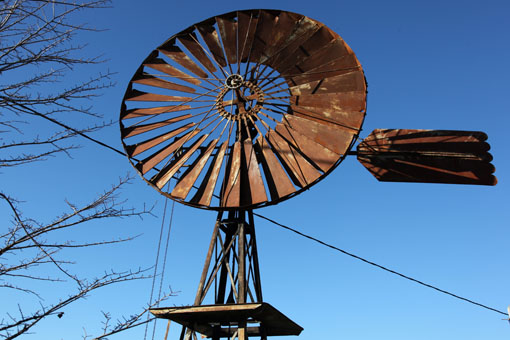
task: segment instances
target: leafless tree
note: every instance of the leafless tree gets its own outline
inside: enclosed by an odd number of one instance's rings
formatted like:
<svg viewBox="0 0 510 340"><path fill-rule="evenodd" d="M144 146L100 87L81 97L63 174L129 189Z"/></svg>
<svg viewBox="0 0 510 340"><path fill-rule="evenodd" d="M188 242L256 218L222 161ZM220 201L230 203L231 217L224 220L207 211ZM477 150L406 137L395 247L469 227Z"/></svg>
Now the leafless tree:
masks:
<svg viewBox="0 0 510 340"><path fill-rule="evenodd" d="M80 127L76 130L65 128L66 124L62 121L63 117L75 117L80 116L99 117L92 109L90 105L92 99L100 94L101 90L112 85L109 72L73 82L63 81L66 77L72 76L74 71L84 67L90 67L101 62L100 57L84 57L85 44L76 44L79 33L96 30L84 24L77 24L78 14L85 10L91 11L108 5L108 0L75 1L71 0L3 0L0 5L0 167L9 167L44 159L48 156L75 148L73 144L62 144L78 133L86 133L98 129L99 126ZM49 120L54 124L56 129L43 136L25 131L42 119Z"/></svg>
<svg viewBox="0 0 510 340"><path fill-rule="evenodd" d="M117 203L116 196L117 192L126 180L121 180L118 184L95 199L93 202L80 207L68 202L69 212L62 215L49 223L41 223L28 217L24 217L18 206L18 202L4 194L0 192L0 199L10 208L12 219L10 225L0 236L2 244L0 250L0 289L21 291L39 297L35 282L42 281L59 282L70 281L74 283L75 291L53 303L41 305L36 310L28 311L22 309L8 312L0 323L0 337L12 339L31 330L34 326L46 317L52 315L58 315L64 307L86 296L93 290L121 282L146 278L145 271L140 269L134 271L124 272L109 271L98 277L91 280L77 276L69 267L73 264L68 258L63 258L59 253L65 248L80 248L107 245L130 240L130 238L90 243L77 243L67 240L62 241L56 233L65 229L72 229L94 220L134 216L139 216L146 211L127 210ZM56 274L44 276L32 273L36 266L44 272Z"/></svg>
<svg viewBox="0 0 510 340"><path fill-rule="evenodd" d="M97 30L79 22L79 13L109 6L109 0L0 0L0 167L5 169L39 161L60 153L68 153L75 148L73 137L97 130L105 125L100 116L93 112L89 102L103 90L111 85L109 71L81 81L74 79L77 70L83 67L92 67L101 62L100 57L87 57L83 55L84 44L76 44L80 33ZM81 277L76 269L79 264L74 264L68 256L67 250L103 246L112 246L116 243L128 241L132 238L99 241L74 242L68 239L62 240L62 230L72 231L94 221L146 215L152 210L144 208L137 210L125 208L119 192L129 179L122 179L88 204L77 205L67 201L68 211L47 222L41 222L41 218L25 216L22 204L14 194L0 191L0 209L6 209L10 213L0 218L0 291L14 291L33 296L40 300L38 305L30 310L20 306L5 312L0 318L0 339L13 339L33 331L35 326L49 316L62 317L64 307L87 296L94 290L127 281L143 279L149 277L143 269L121 272L108 269L100 276L93 278ZM102 338L147 322L145 316L149 306L145 306L140 312L113 324L109 313L104 313L105 320L101 334L95 337ZM37 288L40 282L71 283L73 289L52 302L42 301ZM81 117L72 122L83 121L82 117L92 118L92 125L70 127L65 121L71 117ZM49 122L48 131L40 131L33 127L41 121ZM84 338L92 337L86 334Z"/></svg>

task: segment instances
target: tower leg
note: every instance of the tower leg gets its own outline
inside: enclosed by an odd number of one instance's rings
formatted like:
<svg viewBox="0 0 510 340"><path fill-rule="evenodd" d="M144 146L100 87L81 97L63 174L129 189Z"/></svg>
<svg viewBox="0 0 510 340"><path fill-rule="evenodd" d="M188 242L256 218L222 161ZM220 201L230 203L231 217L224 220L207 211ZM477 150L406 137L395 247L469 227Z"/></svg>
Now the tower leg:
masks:
<svg viewBox="0 0 510 340"><path fill-rule="evenodd" d="M214 228L199 284L194 304L195 306L203 304L206 297L213 295L215 304L233 303L237 304L262 302L262 297L257 249L252 210L229 211L227 219L222 219L222 213L220 212ZM214 296L210 291L214 283L215 289Z"/></svg>
<svg viewBox="0 0 510 340"><path fill-rule="evenodd" d="M253 214L251 210L235 210L228 212L228 217L223 219L223 211L218 214L209 246L193 306L151 309L151 313L158 317L167 318L183 325L180 340L199 340L195 332L202 333L213 340L219 340L223 338L243 340L255 337L266 340L268 335L298 335L303 329L270 305L263 302L256 239L254 225Z"/></svg>

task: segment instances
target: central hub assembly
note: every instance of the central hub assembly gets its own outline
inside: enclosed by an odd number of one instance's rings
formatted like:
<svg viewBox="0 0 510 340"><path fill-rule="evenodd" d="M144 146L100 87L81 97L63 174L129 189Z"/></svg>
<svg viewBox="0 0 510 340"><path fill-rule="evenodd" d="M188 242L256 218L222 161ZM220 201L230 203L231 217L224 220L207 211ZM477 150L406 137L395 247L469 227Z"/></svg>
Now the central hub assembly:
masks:
<svg viewBox="0 0 510 340"><path fill-rule="evenodd" d="M225 86L221 92L217 95L216 106L219 115L230 120L238 120L254 116L261 110L264 99L264 93L258 86L249 81L244 81L242 76L238 74L232 74L225 80Z"/></svg>
<svg viewBox="0 0 510 340"><path fill-rule="evenodd" d="M243 83L244 80L242 76L238 74L232 74L227 78L225 82L225 86L230 89L235 89L240 88Z"/></svg>

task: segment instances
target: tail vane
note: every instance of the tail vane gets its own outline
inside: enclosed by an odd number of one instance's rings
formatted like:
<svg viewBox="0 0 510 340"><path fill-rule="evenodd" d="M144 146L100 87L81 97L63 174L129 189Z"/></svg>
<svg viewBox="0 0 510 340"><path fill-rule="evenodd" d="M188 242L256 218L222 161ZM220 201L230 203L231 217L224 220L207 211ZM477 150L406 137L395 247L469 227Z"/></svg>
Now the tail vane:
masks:
<svg viewBox="0 0 510 340"><path fill-rule="evenodd" d="M486 142L487 136L484 132L470 131L436 130L384 129L376 129L364 140L357 146L357 158L379 181L396 182L446 183L455 184L494 185L498 182L493 174L496 168L491 164L492 156L488 151L491 147Z"/></svg>

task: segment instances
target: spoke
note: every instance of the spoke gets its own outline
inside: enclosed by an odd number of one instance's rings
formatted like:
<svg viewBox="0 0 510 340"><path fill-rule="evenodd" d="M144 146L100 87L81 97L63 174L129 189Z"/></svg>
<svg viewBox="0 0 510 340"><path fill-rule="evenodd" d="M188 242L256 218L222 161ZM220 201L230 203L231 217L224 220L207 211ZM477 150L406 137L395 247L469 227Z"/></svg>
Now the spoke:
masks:
<svg viewBox="0 0 510 340"><path fill-rule="evenodd" d="M229 74L225 72L225 71L223 68L210 53L194 36L190 34L190 35L192 38L202 49L217 65L224 76L226 78L228 78ZM221 82L221 80L217 78L215 74L212 75L217 79L217 80Z"/></svg>
<svg viewBox="0 0 510 340"><path fill-rule="evenodd" d="M251 62L250 62L253 51L254 43L252 42L248 56L247 60L248 60L243 78L246 79L249 72L248 69ZM258 17L255 28L255 34L258 29L261 16L261 10L259 10L258 13L257 17Z"/></svg>
<svg viewBox="0 0 510 340"><path fill-rule="evenodd" d="M181 103L174 107L179 107L192 102L203 102L205 101L199 100L197 100L197 99L202 97L214 91L215 91L221 87L221 85L205 93L199 95ZM132 125L137 125L141 123L151 119L155 117L156 116L150 116L152 117L147 117L147 118L140 121ZM206 100L205 102L210 102L210 100Z"/></svg>
<svg viewBox="0 0 510 340"><path fill-rule="evenodd" d="M263 88L267 85L271 83L273 81L279 78L281 78L281 76L272 77L268 77L275 72L276 72L276 69L272 69L265 77L259 80L259 87ZM268 80L268 83L266 84L265 85L264 81Z"/></svg>
<svg viewBox="0 0 510 340"><path fill-rule="evenodd" d="M274 92L270 92L265 94L272 94L277 93L283 91L289 91L289 88L283 88L280 86L286 84L286 82L287 81L283 80L279 83L273 83L275 84L271 87L263 89L266 91L267 91L271 90L277 87L280 88L280 91Z"/></svg>
<svg viewBox="0 0 510 340"><path fill-rule="evenodd" d="M180 76L177 76L165 74L158 74L146 73L146 75L157 77L175 78L183 80L181 79L184 77ZM194 85L208 91L213 89L200 85L196 84ZM207 78L189 77L191 79L205 79ZM218 79L219 81L223 83L226 79Z"/></svg>
<svg viewBox="0 0 510 340"><path fill-rule="evenodd" d="M259 83L260 81L260 76L262 76L267 68L270 67L266 64L264 64L264 67L262 69L258 74L256 79L255 80L256 83ZM270 70L270 75L273 71L274 73L274 68L271 72Z"/></svg>
<svg viewBox="0 0 510 340"><path fill-rule="evenodd" d="M139 126L139 124L146 121L151 118L157 117L157 115L156 115L149 117L142 120L132 125L126 127L126 129L130 129L134 127ZM208 110L200 112L199 113L189 114L186 115L186 119L196 117L208 112ZM205 107L210 108L210 105L206 105L199 108L203 108ZM157 124L158 122L154 123Z"/></svg>
<svg viewBox="0 0 510 340"><path fill-rule="evenodd" d="M193 130L191 134L189 134L182 144L174 151L172 155L166 162L163 167L164 168L168 165L181 150L186 143L193 137L196 135L194 134L196 131L204 121L211 117L209 114L212 110L213 108L207 111L207 112L200 122L197 123ZM202 131L205 129L210 125L217 119L221 117L218 116L215 118L205 126L198 131Z"/></svg>
<svg viewBox="0 0 510 340"><path fill-rule="evenodd" d="M240 55L238 55L238 64L237 73L239 74L241 71L241 59L243 58L244 54L244 53L250 32L250 28L252 23L253 17L253 13L250 13L250 18L244 39L243 44ZM238 27L239 29L241 19L239 17L238 20ZM238 40L239 38L239 32L238 34Z"/></svg>
<svg viewBox="0 0 510 340"><path fill-rule="evenodd" d="M293 97L289 95L289 96L276 97L272 96L267 96L268 99L277 100L282 100L291 98ZM281 90L280 92L282 92Z"/></svg>

